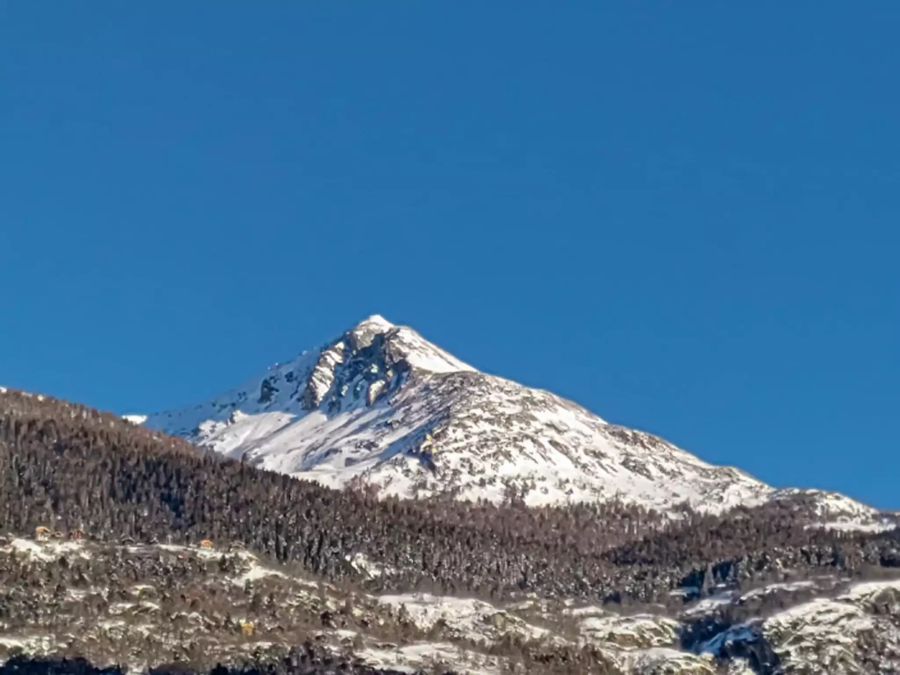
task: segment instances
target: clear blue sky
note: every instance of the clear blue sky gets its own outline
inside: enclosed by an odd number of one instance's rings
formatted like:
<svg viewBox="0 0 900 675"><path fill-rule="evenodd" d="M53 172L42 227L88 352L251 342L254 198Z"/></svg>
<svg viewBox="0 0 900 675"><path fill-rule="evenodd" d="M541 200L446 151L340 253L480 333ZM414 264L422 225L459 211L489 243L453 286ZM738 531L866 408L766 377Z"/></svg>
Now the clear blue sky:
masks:
<svg viewBox="0 0 900 675"><path fill-rule="evenodd" d="M900 433L897 428L900 330L900 48L900 2L766 2L751 3L505 2L42 3L0 0L0 383L125 412L155 410L199 401L332 336L373 312L410 325L475 366L572 397L610 420L657 432L712 461L738 465L769 482L840 490L883 507L900 509Z"/></svg>

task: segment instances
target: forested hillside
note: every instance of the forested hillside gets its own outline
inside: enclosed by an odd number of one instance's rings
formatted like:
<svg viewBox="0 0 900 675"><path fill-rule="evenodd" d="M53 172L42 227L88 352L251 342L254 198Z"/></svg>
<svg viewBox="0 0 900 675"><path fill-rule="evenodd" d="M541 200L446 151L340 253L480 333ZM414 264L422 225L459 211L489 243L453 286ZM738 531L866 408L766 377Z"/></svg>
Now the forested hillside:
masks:
<svg viewBox="0 0 900 675"><path fill-rule="evenodd" d="M730 574L761 576L782 566L836 567L860 574L866 567L898 565L897 532L870 534L809 527L814 518L803 510L803 501L786 501L718 516L686 515L673 521L636 507L616 503L533 509L516 503L464 505L449 501L378 500L361 490L338 491L202 454L187 444L79 406L7 392L0 399L0 478L3 482L0 529L28 534L41 525L64 532L82 530L99 540L131 539L141 542L195 542L207 538L220 543L238 543L281 562L296 561L312 572L333 579L358 575L350 560L359 554L392 572L380 576L378 584L397 588L426 587L452 592L465 589L494 596L530 590L543 595L657 602L687 577L727 567Z"/></svg>
<svg viewBox="0 0 900 675"><path fill-rule="evenodd" d="M687 512L664 515L617 503L531 508L515 502L466 504L450 499L410 501L377 499L363 488L337 491L206 454L185 443L138 427L116 417L60 401L13 392L0 393L0 533L32 540L95 542L95 546L120 547L121 555L104 548L104 558L133 568L136 547L188 545L250 551L272 565L283 565L333 584L334 592L409 593L414 591L506 602L524 599L588 603L617 611L655 610L677 613L688 603L721 594L723 588L751 588L798 578L831 576L842 579L881 579L900 566L900 539L895 531L868 533L819 528L810 506L800 497L714 516ZM725 607L715 617L684 624L680 639L688 650L750 616L781 606L785 596L776 592L748 604ZM6 571L8 587L54 589L78 579L70 556L39 553L61 565L58 582L47 582L47 569L38 573L43 581L15 582ZM27 591L6 598L6 624L28 625L22 608L33 605ZM167 566L145 568L143 575L165 577ZM304 618L286 640L299 645ZM34 570L27 566L18 572L27 580ZM566 659L582 658L576 648Z"/></svg>

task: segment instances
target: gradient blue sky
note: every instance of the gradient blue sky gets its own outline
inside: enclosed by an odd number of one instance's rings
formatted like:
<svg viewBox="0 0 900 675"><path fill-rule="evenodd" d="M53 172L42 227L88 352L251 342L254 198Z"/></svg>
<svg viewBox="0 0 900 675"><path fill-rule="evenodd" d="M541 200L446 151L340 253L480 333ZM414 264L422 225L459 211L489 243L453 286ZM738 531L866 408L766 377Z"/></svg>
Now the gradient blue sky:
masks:
<svg viewBox="0 0 900 675"><path fill-rule="evenodd" d="M833 488L883 507L900 509L897 381L900 377L900 86L900 2L644 3L640 2L54 3L0 1L0 383L125 412L154 410L203 400L375 313L406 324L480 368L569 396L610 420L657 432L712 461L738 465L773 484Z"/></svg>

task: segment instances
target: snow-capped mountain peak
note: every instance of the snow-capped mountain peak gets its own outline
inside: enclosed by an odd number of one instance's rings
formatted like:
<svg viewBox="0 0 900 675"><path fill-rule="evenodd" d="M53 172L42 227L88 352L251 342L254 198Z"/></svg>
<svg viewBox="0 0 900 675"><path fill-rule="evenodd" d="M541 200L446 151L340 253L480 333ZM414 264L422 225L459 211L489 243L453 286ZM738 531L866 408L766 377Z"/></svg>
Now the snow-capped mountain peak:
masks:
<svg viewBox="0 0 900 675"><path fill-rule="evenodd" d="M371 406L382 396L415 371L425 373L446 373L472 371L471 367L427 341L409 327L396 326L379 315L375 315L363 321L318 352L314 364L307 374L308 361L295 362L294 373L300 375L301 385L294 391L295 396L303 389L302 404L305 410L314 410L326 404L329 412L355 404L363 393L367 405ZM274 381L270 378L263 381L259 403L267 403L275 391Z"/></svg>
<svg viewBox="0 0 900 675"><path fill-rule="evenodd" d="M373 314L360 322L352 331L357 331L366 327L370 327L374 330L385 332L396 327L397 326L379 314Z"/></svg>
<svg viewBox="0 0 900 675"><path fill-rule="evenodd" d="M374 314L324 346L269 369L267 373L207 403L189 408L146 416L132 416L135 422L183 437L223 455L275 471L337 487L361 483L372 485L383 495L418 497L445 494L462 499L500 501L514 495L531 505L616 499L666 511L684 503L696 510L718 512L739 505L750 505L785 496L735 468L713 466L651 434L611 424L576 404L549 393L477 371L408 328ZM867 527L881 527L875 516L851 518L837 501L812 496L841 528L864 520Z"/></svg>
<svg viewBox="0 0 900 675"><path fill-rule="evenodd" d="M531 504L618 499L663 509L685 502L699 509L715 511L766 496L772 489L735 469L712 466L652 435L612 425L579 406L554 395L479 372L409 329L375 314L321 348L269 369L265 375L200 406L148 416L146 425L181 436L224 455L269 469L339 487L358 482L374 485L385 495L420 496L448 493L460 498L499 501L514 494Z"/></svg>
<svg viewBox="0 0 900 675"><path fill-rule="evenodd" d="M373 315L361 322L345 334L345 338L353 348L362 349L374 346L383 350L388 359L395 363L403 363L410 368L437 373L464 371L471 371L475 369L426 340L414 330L405 326L396 326L380 315Z"/></svg>

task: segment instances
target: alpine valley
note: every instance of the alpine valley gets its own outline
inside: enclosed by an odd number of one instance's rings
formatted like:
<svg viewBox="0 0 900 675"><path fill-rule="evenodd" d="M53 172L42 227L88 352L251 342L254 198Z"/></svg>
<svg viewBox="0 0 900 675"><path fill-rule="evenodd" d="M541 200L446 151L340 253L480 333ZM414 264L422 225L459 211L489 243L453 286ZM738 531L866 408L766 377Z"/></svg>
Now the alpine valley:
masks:
<svg viewBox="0 0 900 675"><path fill-rule="evenodd" d="M408 329L374 315L329 342L203 404L185 409L123 418L45 396L0 389L0 663L0 673L636 673L649 674L900 673L900 518L832 493L806 489L775 489L734 468L715 466L650 434L609 423L570 401L474 369Z"/></svg>

